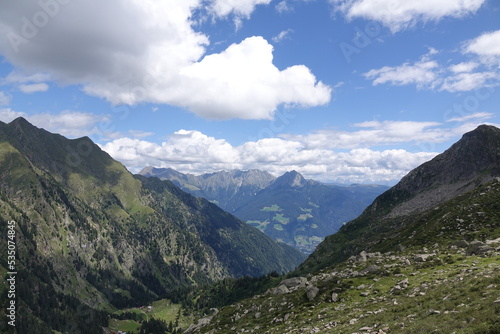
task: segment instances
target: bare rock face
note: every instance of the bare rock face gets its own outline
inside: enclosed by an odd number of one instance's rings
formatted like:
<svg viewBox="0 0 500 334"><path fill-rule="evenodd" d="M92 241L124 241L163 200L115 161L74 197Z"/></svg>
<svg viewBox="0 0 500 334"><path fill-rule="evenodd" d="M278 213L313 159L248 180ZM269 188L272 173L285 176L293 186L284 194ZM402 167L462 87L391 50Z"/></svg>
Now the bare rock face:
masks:
<svg viewBox="0 0 500 334"><path fill-rule="evenodd" d="M430 161L423 164L409 173L395 186L389 190L404 200L390 212L389 217L396 217L416 212L421 212L433 206L471 190L480 184L483 184L492 180L500 175L500 162L498 158L500 154L500 129L493 126L481 125L476 129L463 135L462 139L453 145L447 150Z"/></svg>

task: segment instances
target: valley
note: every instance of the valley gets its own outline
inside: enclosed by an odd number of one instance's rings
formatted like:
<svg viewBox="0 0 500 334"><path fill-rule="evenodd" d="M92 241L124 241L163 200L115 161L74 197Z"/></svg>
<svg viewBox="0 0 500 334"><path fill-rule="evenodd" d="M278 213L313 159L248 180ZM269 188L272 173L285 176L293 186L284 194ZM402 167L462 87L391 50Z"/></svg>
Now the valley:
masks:
<svg viewBox="0 0 500 334"><path fill-rule="evenodd" d="M380 187L354 185L347 187L332 186L305 179L295 170L273 180L260 171L221 173L230 184L247 173L263 176L264 183L244 192L235 188L225 193L228 202L237 203L233 194L241 194L243 206L235 205L233 211L252 214L246 223L208 200L185 192L172 181L144 175L133 175L86 137L71 140L36 127L20 117L9 124L0 123L1 231L7 236L9 221L16 221L16 280L17 330L22 333L145 333L156 334L187 333L420 333L441 332L463 334L498 333L500 308L499 282L500 244L500 129L484 125L466 134L446 151L411 171L397 184L379 195ZM297 234L301 231L325 229L321 220L313 220L322 212L355 214L350 205L360 199L375 198L358 216L338 227L338 231L324 238L314 239L318 247L309 248L316 234ZM308 257L290 246L272 240L262 230L280 241L288 233L298 245L311 252ZM7 256L3 253L0 273L7 278ZM10 334L13 330L2 323L1 331ZM3 283L0 294L6 296L9 288ZM193 178L177 172L178 179ZM0 246L7 249L6 240L1 240ZM0 313L5 318L7 309L3 308Z"/></svg>
<svg viewBox="0 0 500 334"><path fill-rule="evenodd" d="M0 334L500 334L500 0L186 0L0 0Z"/></svg>
<svg viewBox="0 0 500 334"><path fill-rule="evenodd" d="M344 186L328 185L312 180L307 180L299 173L295 171L288 172L278 177L274 177L266 172L258 170L241 171L237 170L200 175L184 174L168 168L160 168L146 167L139 174L149 177L157 177L163 180L169 180L188 193L205 198L250 224L276 240L296 248L306 254L312 253L316 247L325 237L334 233L346 222L355 218L379 195L389 187L378 185L348 185Z"/></svg>

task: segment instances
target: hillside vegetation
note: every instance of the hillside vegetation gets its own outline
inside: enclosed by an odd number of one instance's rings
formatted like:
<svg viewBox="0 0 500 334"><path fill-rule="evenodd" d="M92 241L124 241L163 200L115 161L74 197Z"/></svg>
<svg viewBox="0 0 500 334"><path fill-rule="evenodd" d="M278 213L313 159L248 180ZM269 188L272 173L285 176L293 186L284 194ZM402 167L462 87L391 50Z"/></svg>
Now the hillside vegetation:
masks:
<svg viewBox="0 0 500 334"><path fill-rule="evenodd" d="M490 126L482 126L466 134L447 151L413 170L396 185L381 195L357 218L348 223L336 233L326 238L299 268L285 277L274 280L274 285L250 298L226 306L191 326L187 333L380 333L500 333L500 129Z"/></svg>
<svg viewBox="0 0 500 334"><path fill-rule="evenodd" d="M18 333L51 333L55 331L67 333L99 333L108 321L108 314L120 308L142 305L165 296L178 288L207 284L227 277L260 276L272 271L284 273L295 268L304 258L301 253L285 245L279 244L206 200L186 194L168 181L135 177L121 164L114 160L87 137L71 140L35 127L20 117L8 125L0 122L0 232L7 236L7 222L15 221L17 256L16 266L17 276ZM6 262L6 251L0 254L2 267ZM7 250L6 239L1 237L0 247ZM1 308L0 315L4 317L5 307ZM8 270L0 267L2 275Z"/></svg>

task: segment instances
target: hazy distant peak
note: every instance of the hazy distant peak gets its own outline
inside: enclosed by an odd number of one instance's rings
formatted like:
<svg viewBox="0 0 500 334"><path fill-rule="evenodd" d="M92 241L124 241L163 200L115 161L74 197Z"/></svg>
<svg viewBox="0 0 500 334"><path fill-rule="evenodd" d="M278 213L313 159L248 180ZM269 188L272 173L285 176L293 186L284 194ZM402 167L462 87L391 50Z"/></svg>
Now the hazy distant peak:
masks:
<svg viewBox="0 0 500 334"><path fill-rule="evenodd" d="M307 184L308 181L299 173L297 171L293 170L288 172L277 178L273 185L274 187L281 186L302 187Z"/></svg>

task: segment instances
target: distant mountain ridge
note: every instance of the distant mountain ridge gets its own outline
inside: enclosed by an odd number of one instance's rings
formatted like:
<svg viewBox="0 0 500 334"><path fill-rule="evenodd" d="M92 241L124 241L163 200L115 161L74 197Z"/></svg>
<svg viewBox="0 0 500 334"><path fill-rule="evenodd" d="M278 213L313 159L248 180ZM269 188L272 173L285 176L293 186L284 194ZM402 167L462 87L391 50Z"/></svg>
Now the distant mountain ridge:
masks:
<svg viewBox="0 0 500 334"><path fill-rule="evenodd" d="M35 127L21 117L8 124L0 122L0 229L7 236L7 221L16 221L17 273L18 333L51 333L55 330L66 333L99 333L107 320L107 313L119 308L135 305L143 305L182 287L210 283L225 277L258 276L274 271L285 272L295 268L304 258L303 254L288 246L277 243L262 233L204 199L194 197L175 186L172 182L132 175L122 164L114 160L87 137L71 140ZM1 253L0 272L5 273L6 253ZM7 250L6 239L0 238L0 247ZM0 285L0 294L5 293L5 285ZM5 308L1 308L0 316L5 317Z"/></svg>
<svg viewBox="0 0 500 334"><path fill-rule="evenodd" d="M453 200L460 201L460 197L490 182L498 182L500 175L500 129L487 125L481 125L476 129L463 135L461 139L440 155L409 172L399 183L376 198L372 204L357 218L347 224L336 233L326 238L299 268L299 272L310 272L344 260L363 251L386 251L394 248L399 244L416 242L425 243L424 239L433 240L442 233L438 224L443 218L456 212L461 212L472 203L458 205L453 211L449 207L445 210L439 205ZM500 207L496 202L496 207L491 205L481 213L486 216L485 212L492 210L494 215L499 215ZM462 217L456 217L457 221L472 221L472 213ZM441 213L443 217L436 217L436 213Z"/></svg>
<svg viewBox="0 0 500 334"><path fill-rule="evenodd" d="M326 185L313 180L306 180L298 171L290 171L277 178L264 171L257 170L239 171L241 170L224 171L200 175L184 174L169 168L160 168L146 167L138 174L149 177L155 176L161 179L170 180L183 189L195 196L203 197L215 203L227 211L246 221L275 239L297 248L306 253L312 252L325 236L332 234L346 222L354 218L361 213L364 208L371 203L376 196L385 191L389 187L374 185L360 185L344 186Z"/></svg>
<svg viewBox="0 0 500 334"><path fill-rule="evenodd" d="M376 198L360 216L344 225L337 233L327 237L297 270L283 277L268 281L268 285L245 299L222 305L211 305L219 310L192 324L186 333L216 333L227 334L252 330L263 333L500 333L499 305L500 247L500 128L483 125L465 135L445 152L414 169L396 185Z"/></svg>
<svg viewBox="0 0 500 334"><path fill-rule="evenodd" d="M138 173L147 177L153 176L165 180L169 180L181 188L195 196L203 197L215 203L228 212L234 212L241 203L251 198L257 192L265 188L275 180L273 176L267 172L253 169L247 171L235 170L204 174L196 176L192 174L184 174L169 168L162 168L146 167Z"/></svg>

